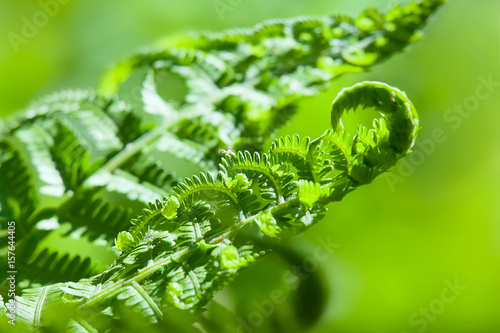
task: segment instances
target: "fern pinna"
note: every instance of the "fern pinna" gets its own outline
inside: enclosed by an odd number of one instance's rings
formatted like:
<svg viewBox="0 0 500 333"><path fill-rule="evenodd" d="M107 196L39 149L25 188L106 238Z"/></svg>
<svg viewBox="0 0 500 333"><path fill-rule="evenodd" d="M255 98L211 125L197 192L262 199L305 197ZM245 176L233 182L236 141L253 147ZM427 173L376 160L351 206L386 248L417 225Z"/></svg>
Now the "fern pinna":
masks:
<svg viewBox="0 0 500 333"><path fill-rule="evenodd" d="M41 100L3 128L0 144L0 222L2 226L2 247L7 248L7 222L16 221L16 259L18 267L18 290L30 287L16 298L18 327L91 332L112 330L132 312L161 329L165 324L164 312L200 310L239 270L271 250L262 239L284 238L305 230L320 219L329 202L338 201L355 188L370 182L410 152L419 129L417 113L404 93L383 83L367 81L341 91L334 101L331 113L332 127L316 140L294 136L276 139L269 150L264 153L265 139L290 118L297 100L317 93L341 74L364 71L402 49L420 36L420 30L443 1L428 0L396 7L385 14L369 9L355 19L340 16L273 20L252 28L191 36L159 50L141 53L122 63L105 76L100 92L66 91ZM342 113L359 108L375 109L383 116L374 121L372 130L360 125L354 136L346 132L341 122ZM120 253L109 268L99 255L88 255L73 248L51 247L53 240L64 241L69 239L110 256L112 242ZM196 171L202 171L198 176L183 178ZM2 293L4 297L9 283L4 283Z"/></svg>

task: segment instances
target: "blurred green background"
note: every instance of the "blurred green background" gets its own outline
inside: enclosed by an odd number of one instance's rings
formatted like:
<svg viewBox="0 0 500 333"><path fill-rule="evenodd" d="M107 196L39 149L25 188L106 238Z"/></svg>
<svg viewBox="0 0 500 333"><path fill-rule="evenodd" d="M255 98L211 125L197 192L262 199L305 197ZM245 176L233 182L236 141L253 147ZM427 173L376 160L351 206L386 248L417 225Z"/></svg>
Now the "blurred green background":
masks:
<svg viewBox="0 0 500 333"><path fill-rule="evenodd" d="M500 0L451 0L433 19L425 31L424 39L369 73L348 75L336 81L333 87L319 96L301 102L297 116L279 133L318 136L328 127L330 102L341 88L363 80L380 80L405 90L419 111L422 129L414 155L398 165L390 175L380 177L372 185L361 188L330 208L327 217L315 227L289 243L312 257L318 247L318 236L339 245L320 264L319 271L329 291L320 320L311 330L315 332L476 332L481 333L500 332L500 176L500 148ZM187 0L179 1L151 0L65 1L49 21L16 50L9 39L9 33L21 34L24 18L30 19L42 8L38 1L18 0L0 0L0 92L0 118L5 119L8 115L37 98L58 89L97 87L100 77L108 68L144 46L150 45L164 37L190 29L218 30L238 26L249 26L268 18L341 13L355 15L368 6L386 9L398 2L386 0L250 0L232 1L235 5L221 16L217 13L212 0ZM274 255L243 273L230 288L218 296L221 302L235 307L248 327L240 323L240 331L256 331L279 320L293 322L299 314L290 311L293 295L288 295L282 276L289 267ZM284 303L275 305L271 315L261 306L271 299L272 290L285 290ZM252 326L261 316L267 323ZM440 138L433 138L433 133L440 133Z"/></svg>

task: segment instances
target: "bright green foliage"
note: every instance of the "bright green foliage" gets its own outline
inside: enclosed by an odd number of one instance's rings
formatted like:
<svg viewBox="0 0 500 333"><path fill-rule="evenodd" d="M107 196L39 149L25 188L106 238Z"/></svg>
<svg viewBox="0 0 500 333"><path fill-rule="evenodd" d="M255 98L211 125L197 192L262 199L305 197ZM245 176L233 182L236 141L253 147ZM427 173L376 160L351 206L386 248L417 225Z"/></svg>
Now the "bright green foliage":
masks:
<svg viewBox="0 0 500 333"><path fill-rule="evenodd" d="M134 240L133 236L127 231L124 231L120 232L115 240L115 244L116 248L120 251L124 251L132 249L131 248L131 244L133 244Z"/></svg>
<svg viewBox="0 0 500 333"><path fill-rule="evenodd" d="M298 197L300 202L304 207L306 211L313 208L316 203L320 202L320 200L327 198L330 194L328 187L322 187L321 183L308 181L309 180L300 180L298 184Z"/></svg>
<svg viewBox="0 0 500 333"><path fill-rule="evenodd" d="M234 245L229 245L224 247L219 247L220 251L220 263L223 270L237 269L241 267L242 265L239 256L238 250Z"/></svg>
<svg viewBox="0 0 500 333"><path fill-rule="evenodd" d="M281 228L278 226L277 222L272 213L270 210L264 210L260 212L259 212L257 216L255 218L255 222L258 226L261 232L265 235L271 237L276 237L279 233Z"/></svg>
<svg viewBox="0 0 500 333"><path fill-rule="evenodd" d="M385 14L370 9L355 19L339 17L299 18L266 22L253 28L193 36L163 50L142 53L121 64L104 78L101 93L83 92L64 92L45 99L29 108L23 116L7 124L0 138L0 222L3 228L10 219L17 222L17 262L26 266L17 268L22 286L40 287L25 290L18 300L18 321L32 329L42 326L85 332L113 330L129 318L152 324L160 331L166 327L164 313L189 310L196 313L243 268L271 250L265 241L269 238L284 238L303 231L319 220L328 203L339 200L360 185L368 184L410 152L419 129L417 112L402 91L379 82L364 82L342 91L334 101L331 113L332 128L315 140L294 136L276 139L266 153L263 148L266 139L293 114L294 104L301 98L318 93L340 74L364 71L415 41L428 18L443 1L425 0L419 3L393 9ZM113 240L118 251L116 260L107 270L99 269L99 258L89 258L85 253L63 252L43 240L55 233L89 243L111 245ZM373 108L381 114L370 129L360 126L356 134L346 133L341 122L343 113L356 108ZM181 160L205 170L198 175L183 179ZM54 321L55 313L65 314ZM2 234L2 247L8 239Z"/></svg>
<svg viewBox="0 0 500 333"><path fill-rule="evenodd" d="M124 250L109 269L93 278L70 284L64 283L30 290L19 301L20 318L32 322L36 316L34 304L43 297L50 301L63 298L75 306L75 311L93 315L85 322L100 331L100 321L91 321L92 316L120 317L113 305L104 312L100 310L113 299L125 300L144 313L144 319L153 322L160 320L160 314L172 307L185 310L200 308L242 268L267 252L254 241L263 237L285 237L302 231L320 219L327 203L340 200L356 187L370 182L376 174L384 172L410 151L411 145L402 150L405 140L414 141L419 120L411 103L400 90L375 82L364 82L342 92L334 102L332 119L337 119L338 104L347 98L352 106L361 105L379 94L391 95L394 105L401 109L391 108L393 112L387 117L385 104L376 109L383 115L375 123L408 123L407 132L396 130L399 139L391 141L394 136L390 125L370 130L378 152L385 156L393 156L393 160L385 160L382 165L365 162L365 151L359 152L356 146L359 140L348 137L342 144L349 152L348 161L359 161L359 166L364 168L366 177L361 179L357 170L349 167L341 171L335 169L334 162L338 157L338 149L334 149L331 130L313 141L296 137L279 139L268 153L228 155L223 158L219 174L215 177L207 172L177 184L173 195L157 202L136 219L129 232L119 234L116 243L118 248ZM239 179L245 186L234 186L234 179ZM357 135L370 131L361 127ZM319 169L315 166L321 163L326 167ZM249 188L251 181L258 186ZM276 171L275 165L280 165L280 172ZM336 132L344 131L340 125Z"/></svg>
<svg viewBox="0 0 500 333"><path fill-rule="evenodd" d="M166 202L161 212L161 213L166 220L172 220L177 217L177 209L178 209L180 205L178 199L174 196L170 196L166 201Z"/></svg>
<svg viewBox="0 0 500 333"><path fill-rule="evenodd" d="M242 192L248 189L251 185L251 180L250 182L245 174L238 173L234 178L234 179L230 177L226 178L225 183L225 184L230 190L238 192Z"/></svg>

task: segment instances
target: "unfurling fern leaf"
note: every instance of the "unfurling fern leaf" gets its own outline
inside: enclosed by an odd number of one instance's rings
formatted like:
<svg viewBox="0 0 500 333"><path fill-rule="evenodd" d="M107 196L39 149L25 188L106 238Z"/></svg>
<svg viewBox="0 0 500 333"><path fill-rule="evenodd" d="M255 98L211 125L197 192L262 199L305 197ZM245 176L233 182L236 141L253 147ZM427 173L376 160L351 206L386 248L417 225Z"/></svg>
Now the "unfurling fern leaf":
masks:
<svg viewBox="0 0 500 333"><path fill-rule="evenodd" d="M143 215L134 220L130 230L121 233L115 243L122 252L109 269L98 275L72 285L86 292L79 293L69 290L67 283L50 286L51 290L70 305L78 315L73 321L83 320L97 331L103 330L102 311L115 319L119 317L122 306L138 309L148 321L155 322L161 320L163 312L171 308L197 310L209 301L213 295L231 280L238 271L271 250L259 239L272 238L285 238L309 228L322 217L328 203L341 200L345 195L359 186L370 183L377 175L385 171L410 152L419 129L416 111L406 95L397 89L378 82L364 82L342 91L334 101L331 114L332 124L337 134L344 131L340 121L343 112L356 107L374 107L382 115L369 130L361 126L353 136L342 136L342 150L329 132L315 140L294 138L278 139L268 153L251 155L247 152L225 155L218 176L205 173L186 179L175 187L171 195L150 205ZM28 291L27 298L19 298L21 319L33 323L33 316L29 311L32 303L47 295L47 287ZM318 168L326 155L332 161L348 161L335 178L329 174L337 171L332 167ZM366 151L375 151L386 158L380 164ZM372 140L360 146L357 137L367 133ZM45 307L58 302L49 300Z"/></svg>
<svg viewBox="0 0 500 333"><path fill-rule="evenodd" d="M418 131L418 118L412 104L401 91L379 82L364 82L342 91L334 101L331 114L332 128L315 140L293 136L275 139L267 153L263 146L292 115L299 100L318 93L342 74L365 71L417 40L430 15L445 1L424 0L382 13L369 9L355 19L342 16L308 17L268 21L252 28L187 36L173 45L137 54L105 75L100 91L67 91L44 98L4 126L0 139L0 265L3 278L6 273L7 221L16 221L17 260L24 263L18 279L18 290L29 287L19 299L19 322L30 329L69 330L80 332L109 331L121 326L127 319L140 318L161 330L171 324L163 313L192 313L203 306L243 268L272 250L269 239L282 239L301 232L321 219L328 203L341 200L350 191L373 180L410 152ZM357 107L375 109L383 115L368 129L361 125L356 133L347 133L341 122L342 114ZM80 242L91 252L57 246L51 241L55 236L67 243ZM0 295L6 296L8 284L0 284ZM112 250L115 261L101 259ZM0 314L6 309L0 303Z"/></svg>

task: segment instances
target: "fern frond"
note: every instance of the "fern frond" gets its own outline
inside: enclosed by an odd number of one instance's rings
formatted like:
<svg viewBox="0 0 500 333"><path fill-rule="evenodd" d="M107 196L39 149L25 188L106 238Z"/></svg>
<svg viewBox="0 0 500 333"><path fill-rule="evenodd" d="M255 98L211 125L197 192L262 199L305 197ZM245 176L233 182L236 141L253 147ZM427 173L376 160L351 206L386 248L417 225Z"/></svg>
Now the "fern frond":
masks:
<svg viewBox="0 0 500 333"><path fill-rule="evenodd" d="M246 175L250 180L258 182L261 198L264 200L276 201L274 200L282 201L284 197L289 197L296 186L293 182L293 177L289 174L282 172L276 164L272 164L268 154L260 154L256 152L252 155L248 152L235 154L229 154L222 158L220 168L223 173L227 178L236 177L240 174Z"/></svg>
<svg viewBox="0 0 500 333"><path fill-rule="evenodd" d="M91 267L91 258L82 258L78 256L71 257L68 253L64 255L46 248L38 253L33 255L27 260L19 264L18 267L20 273L17 277L22 281L29 282L31 284L48 284L50 283L77 280L83 277L88 277L97 272L96 267Z"/></svg>
<svg viewBox="0 0 500 333"><path fill-rule="evenodd" d="M18 149L11 143L3 139L0 143L0 219L3 231L8 229L2 225L10 221L17 221L22 224L26 222L38 206L38 202L32 176L27 162L22 156ZM21 231L27 226L23 226L19 231Z"/></svg>
<svg viewBox="0 0 500 333"><path fill-rule="evenodd" d="M97 193L93 190L80 191L58 208L57 215L60 223L70 222L71 228L68 233L81 228L81 236L88 236L91 241L99 238L103 236L109 241L118 232L127 226L127 219L133 218L134 207L126 207L119 205L114 205L110 199L103 196L102 192L108 192L102 189L100 193Z"/></svg>
<svg viewBox="0 0 500 333"><path fill-rule="evenodd" d="M166 190L173 187L178 180L174 173L166 170L153 158L143 153L139 152L122 165L120 169L138 178L141 183L146 182L153 186L160 188L158 189Z"/></svg>
<svg viewBox="0 0 500 333"><path fill-rule="evenodd" d="M23 297L16 297L17 313L16 321L17 319L33 327L42 325L44 313L50 305L56 303L64 294L63 290L61 290L59 285L55 284L34 289L28 289L23 293Z"/></svg>
<svg viewBox="0 0 500 333"><path fill-rule="evenodd" d="M299 176L316 181L319 180L313 165L308 163L312 162L308 158L311 139L308 137L302 139L297 135L293 136L286 136L286 137L277 139L271 146L270 155L272 159L272 164L281 164L289 162L297 171Z"/></svg>
<svg viewBox="0 0 500 333"><path fill-rule="evenodd" d="M244 153L228 154L221 164L221 172L215 177L208 173L186 179L173 189L174 194L149 204L143 215L134 220L129 231L122 232L116 242L121 254L107 271L81 283L96 286L83 288L88 292L78 294L54 285L55 293L74 306L80 314L87 313L82 319L92 326L96 324L87 314L97 313L113 302L139 309L150 322L161 318L161 309L172 307L184 310L200 308L219 290L231 280L239 270L271 250L257 240L268 237L281 239L305 230L321 219L328 203L341 200L346 194L361 185L370 183L378 174L385 171L410 151L418 131L418 119L415 109L404 93L393 87L377 82L363 82L341 92L334 101L331 114L334 129L341 127L340 119L345 111L362 107L373 107L381 113L381 118L374 121L375 127L369 130L361 126L357 133L349 142L346 135L336 136L329 132L315 140L290 137L279 139L267 155ZM338 178L328 178L323 171L317 173L318 159L329 154L334 161L340 159L353 161ZM22 304L36 313L50 289L35 289L20 298ZM290 184L279 179L292 179L298 185L288 189L288 196L267 196L270 181L282 194ZM255 201L246 198L255 194L257 198L267 197L268 203L266 208L252 214ZM394 159L379 164L366 153L369 149ZM360 147L357 136L370 134L372 139ZM287 158L277 157L271 162L273 154L287 155ZM118 312L112 305L109 311L116 316ZM25 317L31 319L37 316L27 312ZM398 124L406 124L403 131ZM39 323L33 319L35 326Z"/></svg>
<svg viewBox="0 0 500 333"><path fill-rule="evenodd" d="M183 40L175 46L139 54L119 65L104 78L101 91L67 91L50 96L33 105L3 128L0 140L0 200L1 246L5 246L6 222L17 222L16 239L26 281L49 281L49 275L76 280L27 290L18 298L20 319L34 329L62 330L68 327L80 332L110 331L109 325L138 310L138 318L162 324L162 312L174 309L193 311L202 307L244 267L272 250L267 239L282 239L305 230L322 218L327 204L339 200L361 185L368 184L410 152L419 130L418 115L404 93L383 83L365 82L343 90L334 100L331 113L332 128L315 140L294 136L276 139L269 151L263 152L264 144L291 116L299 99L316 94L341 74L365 71L414 42L431 14L442 4L443 0L424 0L402 7L398 6L384 14L374 10L365 11L357 18L335 16L267 21L253 28L201 34ZM120 253L108 270L87 279L96 263L83 253L64 253L41 242L63 224L79 241L109 244L113 238ZM344 112L359 109L376 109L381 115L370 130L360 125L356 133L347 133L341 122ZM53 325L53 314L59 311L64 314L63 328ZM198 171L200 175L183 178Z"/></svg>
<svg viewBox="0 0 500 333"><path fill-rule="evenodd" d="M88 151L88 148L83 146L82 144L75 135L66 125L59 123L56 124L57 129L53 139L53 143L50 148L50 152L52 157L64 183L66 191L77 189L89 175L93 173L99 166L98 162L91 163L91 156Z"/></svg>
<svg viewBox="0 0 500 333"><path fill-rule="evenodd" d="M163 70L176 77L178 84L187 86L187 93L166 101L182 108L192 105L207 105L219 111L231 122L238 125L240 133L229 137L238 150L245 146L260 150L264 141L268 137L293 114L295 102L300 98L313 95L327 86L335 78L344 73L360 72L400 51L408 44L418 39L421 29L442 1L424 1L418 4L410 4L405 7L396 7L385 14L374 10L367 10L355 19L342 16L305 17L283 20L272 20L248 29L239 29L216 33L205 33L189 37L166 49L140 53L124 62L107 74L102 84L102 91L109 96L116 92L126 98L127 92L120 89L133 73L156 72ZM149 85L154 84L148 74L141 74ZM212 133L211 140L221 138Z"/></svg>
<svg viewBox="0 0 500 333"><path fill-rule="evenodd" d="M45 119L47 117L51 117L53 112L69 113L82 107L85 108L97 108L102 109L109 105L110 101L99 97L94 90L67 90L56 93L54 93L35 102L32 105L22 112L16 115L12 120L8 122L4 129L3 135L10 135L19 128L36 121Z"/></svg>

